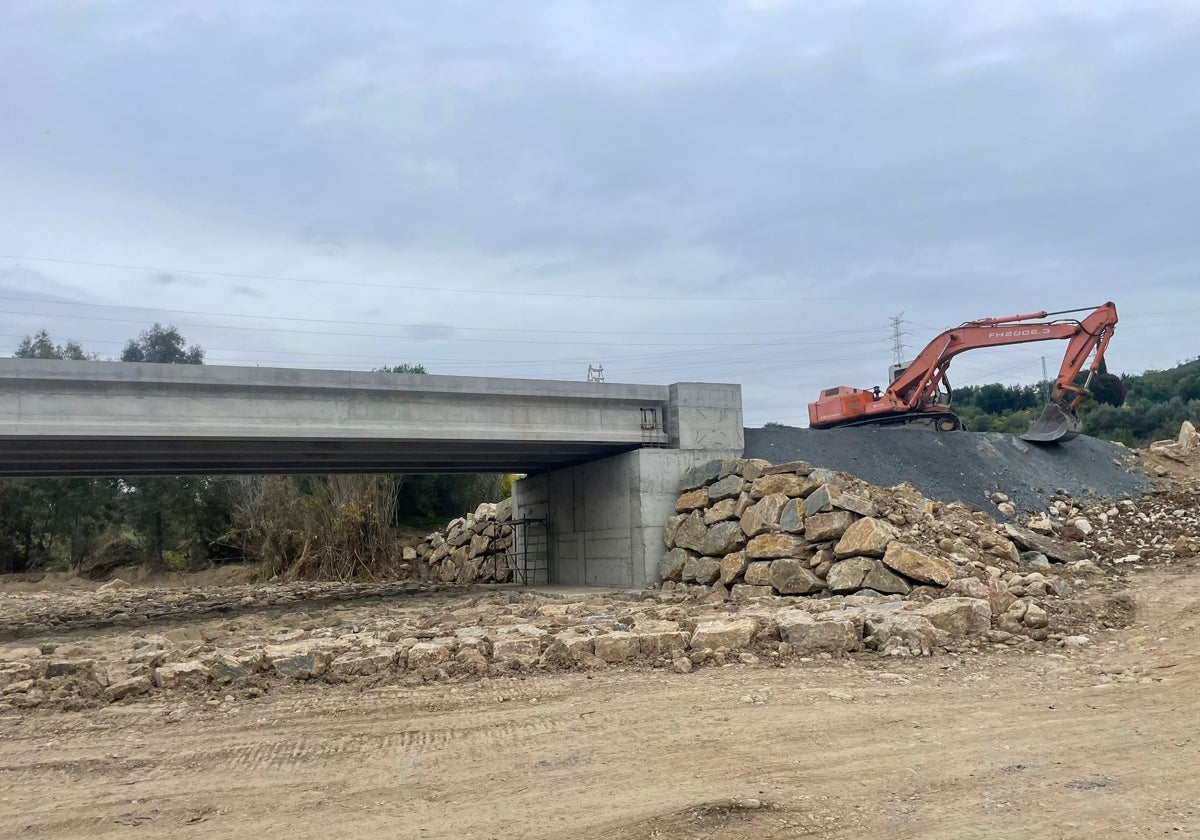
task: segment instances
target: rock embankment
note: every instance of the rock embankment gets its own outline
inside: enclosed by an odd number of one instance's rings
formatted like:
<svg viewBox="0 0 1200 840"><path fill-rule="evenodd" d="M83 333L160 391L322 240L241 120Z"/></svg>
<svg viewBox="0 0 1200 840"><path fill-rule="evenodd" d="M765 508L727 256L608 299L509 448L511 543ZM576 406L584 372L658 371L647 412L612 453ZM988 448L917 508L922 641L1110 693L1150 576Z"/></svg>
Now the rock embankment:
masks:
<svg viewBox="0 0 1200 840"><path fill-rule="evenodd" d="M417 570L421 578L462 585L474 583L505 583L513 580L514 570L512 551L514 541L511 498L497 503L482 503L474 512L453 520L442 530L432 533L416 546L404 549L404 561L417 563Z"/></svg>
<svg viewBox="0 0 1200 840"><path fill-rule="evenodd" d="M659 566L664 588L737 601L768 598L822 600L845 596L869 600L928 604L936 612L950 599L969 599L978 617L967 623L971 632L987 632L1000 641L1015 633L1041 640L1051 634L1047 601L1069 593L1073 579L1102 574L1096 553L1078 543L1011 525L1003 526L985 513L962 504L931 501L905 483L891 488L874 487L854 477L798 462L776 465L757 459L713 461L689 471L665 536L668 550Z"/></svg>

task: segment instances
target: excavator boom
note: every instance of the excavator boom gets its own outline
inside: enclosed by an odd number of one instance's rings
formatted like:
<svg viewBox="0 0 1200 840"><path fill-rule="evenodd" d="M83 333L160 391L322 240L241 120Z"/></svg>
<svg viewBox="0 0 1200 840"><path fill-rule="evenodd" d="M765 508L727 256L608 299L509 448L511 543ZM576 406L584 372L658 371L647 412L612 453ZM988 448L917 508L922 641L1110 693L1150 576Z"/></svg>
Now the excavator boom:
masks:
<svg viewBox="0 0 1200 840"><path fill-rule="evenodd" d="M1108 302L1091 310L1082 320L1052 318L1089 310L1039 312L967 322L936 337L905 367L899 371L884 392L841 387L825 390L819 399L808 406L811 428L831 428L850 425L908 425L918 422L945 430L963 427L949 411L949 390L945 375L951 360L961 353L978 348L1067 339L1069 343L1044 414L1022 438L1035 442L1048 443L1068 440L1078 435L1082 426L1076 414L1077 405L1088 395L1087 387L1100 365L1118 319L1114 303ZM1081 388L1074 382L1090 356L1092 360L1087 381Z"/></svg>

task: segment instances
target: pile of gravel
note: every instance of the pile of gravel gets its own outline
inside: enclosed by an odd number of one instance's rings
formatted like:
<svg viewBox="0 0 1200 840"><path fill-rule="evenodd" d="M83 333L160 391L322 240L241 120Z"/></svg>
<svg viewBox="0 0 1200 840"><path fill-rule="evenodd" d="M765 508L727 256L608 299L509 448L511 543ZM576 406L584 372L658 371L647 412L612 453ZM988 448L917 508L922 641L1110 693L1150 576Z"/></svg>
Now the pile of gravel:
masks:
<svg viewBox="0 0 1200 840"><path fill-rule="evenodd" d="M851 473L875 485L889 486L907 481L929 498L960 502L988 509L991 493L1005 492L1019 511L1045 511L1053 494L1085 499L1092 495L1112 499L1139 495L1150 489L1149 478L1129 449L1084 435L1064 444L1037 446L1008 434L959 432L947 433L898 428L866 428L819 430L774 426L745 430L745 456L778 463L796 460Z"/></svg>

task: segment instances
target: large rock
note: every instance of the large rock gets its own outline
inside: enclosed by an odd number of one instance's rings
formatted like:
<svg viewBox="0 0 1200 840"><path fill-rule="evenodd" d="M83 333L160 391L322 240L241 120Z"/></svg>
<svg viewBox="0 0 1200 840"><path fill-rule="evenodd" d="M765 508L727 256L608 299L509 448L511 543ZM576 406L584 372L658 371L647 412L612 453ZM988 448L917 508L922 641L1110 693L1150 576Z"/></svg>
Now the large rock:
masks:
<svg viewBox="0 0 1200 840"><path fill-rule="evenodd" d="M839 511L809 515L804 517L804 533L807 540L813 543L827 542L839 539L856 519L851 512Z"/></svg>
<svg viewBox="0 0 1200 840"><path fill-rule="evenodd" d="M1090 559L1090 553L1081 546L1049 537L1015 525L1010 522L1004 525L1005 532L1012 541L1022 549L1041 553L1051 560L1063 563L1073 563Z"/></svg>
<svg viewBox="0 0 1200 840"><path fill-rule="evenodd" d="M805 539L793 534L779 533L771 533L757 536L750 540L746 547L747 556L753 560L769 559L804 556L808 553L808 544Z"/></svg>
<svg viewBox="0 0 1200 840"><path fill-rule="evenodd" d="M770 561L748 562L744 572L744 579L746 584L752 586L771 586Z"/></svg>
<svg viewBox="0 0 1200 840"><path fill-rule="evenodd" d="M694 490L688 491L680 495L677 501L676 508L676 512L686 512L706 507L709 502L708 492L706 488L701 488Z"/></svg>
<svg viewBox="0 0 1200 840"><path fill-rule="evenodd" d="M675 546L693 551L700 552L706 535L707 529L703 521L703 514L699 511L693 511L680 525L676 532L675 539Z"/></svg>
<svg viewBox="0 0 1200 840"><path fill-rule="evenodd" d="M724 464L723 460L715 459L691 468L684 474L682 481L682 490L691 490L704 487L716 481L721 474Z"/></svg>
<svg viewBox="0 0 1200 840"><path fill-rule="evenodd" d="M595 655L602 660L609 663L617 663L626 661L638 655L641 645L639 637L633 633L622 631L615 631L596 636L594 641L595 649Z"/></svg>
<svg viewBox="0 0 1200 840"><path fill-rule="evenodd" d="M658 564L658 571L660 579L678 582L682 579L684 569L687 562L697 556L684 548L675 548L665 554Z"/></svg>
<svg viewBox="0 0 1200 840"><path fill-rule="evenodd" d="M836 508L850 511L861 516L871 517L876 515L877 509L875 504L869 499L844 491L831 498L832 505Z"/></svg>
<svg viewBox="0 0 1200 840"><path fill-rule="evenodd" d="M888 547L883 558L883 563L890 568L912 579L925 583L930 583L944 586L958 576L958 569L951 561L925 554L898 541L893 541Z"/></svg>
<svg viewBox="0 0 1200 840"><path fill-rule="evenodd" d="M110 702L115 702L130 697L148 693L153 687L149 676L143 675L116 682L110 685L105 689L104 696Z"/></svg>
<svg viewBox="0 0 1200 840"><path fill-rule="evenodd" d="M803 505L803 499L788 499L783 506L778 518L779 528L785 532L794 533L803 533L805 528L805 521Z"/></svg>
<svg viewBox="0 0 1200 840"><path fill-rule="evenodd" d="M699 622L691 638L691 647L696 650L725 648L734 649L748 646L757 628L756 622L751 618L731 619L733 620L716 619Z"/></svg>
<svg viewBox="0 0 1200 840"><path fill-rule="evenodd" d="M781 510L788 501L788 497L780 492L766 496L745 511L742 515L740 521L740 527L746 537L754 537L775 530L779 522Z"/></svg>
<svg viewBox="0 0 1200 840"><path fill-rule="evenodd" d="M686 650L690 634L680 629L678 623L671 621L649 620L639 620L633 631L640 643L640 653L649 656L656 656L666 653Z"/></svg>
<svg viewBox="0 0 1200 840"><path fill-rule="evenodd" d="M833 500L842 494L841 487L831 484L822 484L806 497L804 504L805 516L812 516L819 513L829 512L834 509Z"/></svg>
<svg viewBox="0 0 1200 840"><path fill-rule="evenodd" d="M738 499L733 498L729 498L720 501L708 508L704 512L704 525L709 526L722 521L737 518L737 513Z"/></svg>
<svg viewBox="0 0 1200 840"><path fill-rule="evenodd" d="M787 497L795 497L799 496L805 481L803 477L793 474L772 474L762 476L752 483L750 491L751 496L757 499L776 494L781 494Z"/></svg>
<svg viewBox="0 0 1200 840"><path fill-rule="evenodd" d="M770 597L774 597L774 589L769 585L753 585L741 583L732 585L730 595L732 599L738 601Z"/></svg>
<svg viewBox="0 0 1200 840"><path fill-rule="evenodd" d="M826 580L829 589L836 594L847 594L864 588L864 577L882 563L877 559L866 557L851 557L840 562L833 564L827 573Z"/></svg>
<svg viewBox="0 0 1200 840"><path fill-rule="evenodd" d="M685 565L682 572L682 581L687 582L692 582L705 585L711 585L720 577L721 565L720 560L712 557L692 557Z"/></svg>
<svg viewBox="0 0 1200 840"><path fill-rule="evenodd" d="M743 575L748 565L748 559L744 551L737 551L726 555L720 562L720 579L723 584L730 585Z"/></svg>
<svg viewBox="0 0 1200 840"><path fill-rule="evenodd" d="M960 638L982 634L991 628L991 610L988 601L979 599L962 597L948 597L933 601L919 608L916 613L928 619L931 624L938 629L944 631L954 638Z"/></svg>
<svg viewBox="0 0 1200 840"><path fill-rule="evenodd" d="M414 644L409 650L407 656L407 664L410 669L415 670L440 666L449 660L451 655L450 650L444 645L430 641L425 641Z"/></svg>
<svg viewBox="0 0 1200 840"><path fill-rule="evenodd" d="M154 681L159 688L167 689L202 688L208 684L209 670L200 660L190 660L177 663L161 665L154 671Z"/></svg>
<svg viewBox="0 0 1200 840"><path fill-rule="evenodd" d="M809 569L807 561L794 558L784 558L775 560L771 565L770 572L771 585L782 595L808 594L818 592L825 588L825 583Z"/></svg>
<svg viewBox="0 0 1200 840"><path fill-rule="evenodd" d="M709 527L701 546L700 553L713 557L720 557L740 549L746 544L746 537L740 524L736 521L721 521Z"/></svg>
<svg viewBox="0 0 1200 840"><path fill-rule="evenodd" d="M683 522L688 518L689 514L677 514L669 518L665 526L663 535L664 543L667 548L671 548L675 546L675 538L678 531Z"/></svg>
<svg viewBox="0 0 1200 840"><path fill-rule="evenodd" d="M911 583L904 578L888 569L881 561L877 561L873 567L863 578L862 585L863 589L871 589L884 594L896 594L907 595L912 589Z"/></svg>
<svg viewBox="0 0 1200 840"><path fill-rule="evenodd" d="M944 632L939 630L924 616L906 612L888 612L868 613L865 623L868 646L885 653L906 653L914 655L931 655L934 647L942 643L945 638Z"/></svg>
<svg viewBox="0 0 1200 840"><path fill-rule="evenodd" d="M890 542L899 538L896 528L889 523L878 519L868 517L855 521L842 535L834 549L834 557L839 560L851 557L882 557Z"/></svg>
<svg viewBox="0 0 1200 840"><path fill-rule="evenodd" d="M745 481L738 475L734 474L726 476L707 488L707 495L710 503L728 499L736 499L742 491Z"/></svg>
<svg viewBox="0 0 1200 840"><path fill-rule="evenodd" d="M842 654L861 649L862 645L859 628L853 622L846 620L815 620L810 616L797 612L779 616L779 622L782 640L793 646L798 654L809 655L817 653Z"/></svg>

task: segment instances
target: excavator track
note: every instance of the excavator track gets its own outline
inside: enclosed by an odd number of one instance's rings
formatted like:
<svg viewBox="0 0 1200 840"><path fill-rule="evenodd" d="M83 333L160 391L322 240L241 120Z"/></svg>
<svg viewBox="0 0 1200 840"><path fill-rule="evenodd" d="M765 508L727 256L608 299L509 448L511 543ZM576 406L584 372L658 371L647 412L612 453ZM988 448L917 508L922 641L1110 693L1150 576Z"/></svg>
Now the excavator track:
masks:
<svg viewBox="0 0 1200 840"><path fill-rule="evenodd" d="M937 413L922 413L869 419L840 424L828 428L895 427L902 427L941 432L960 431L965 430L965 425L958 416L950 412L939 412Z"/></svg>

